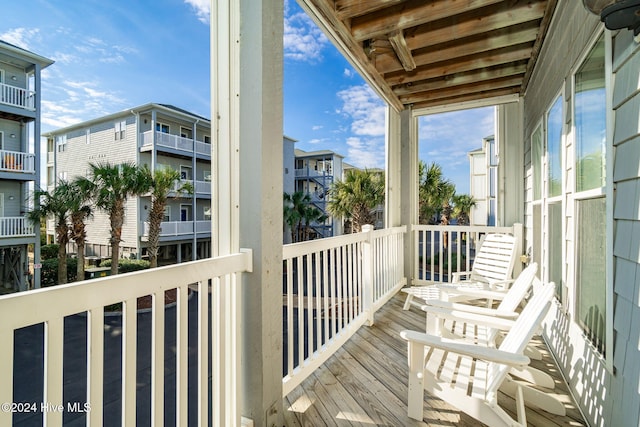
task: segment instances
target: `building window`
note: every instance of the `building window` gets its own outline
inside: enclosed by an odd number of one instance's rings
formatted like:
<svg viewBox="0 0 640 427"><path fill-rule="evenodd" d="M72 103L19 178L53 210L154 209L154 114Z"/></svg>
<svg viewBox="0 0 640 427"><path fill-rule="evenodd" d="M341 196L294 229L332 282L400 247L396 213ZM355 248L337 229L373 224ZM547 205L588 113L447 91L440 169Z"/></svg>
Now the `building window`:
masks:
<svg viewBox="0 0 640 427"><path fill-rule="evenodd" d="M0 149L4 149L4 134L1 130L0 133Z"/></svg>
<svg viewBox="0 0 640 427"><path fill-rule="evenodd" d="M210 144L211 144L211 137L208 135L204 135L204 138L203 139L205 143Z"/></svg>
<svg viewBox="0 0 640 427"><path fill-rule="evenodd" d="M596 188L604 187L605 183L606 109L605 75L604 66L604 40L602 36L590 52L582 65L576 73L574 82L575 92L575 105L576 157L576 191L579 192Z"/></svg>
<svg viewBox="0 0 640 427"><path fill-rule="evenodd" d="M120 121L115 123L115 140L122 140L125 138L126 122L127 121Z"/></svg>
<svg viewBox="0 0 640 427"><path fill-rule="evenodd" d="M601 352L605 353L606 321L606 234L606 208L607 204L605 184L606 170L606 102L604 37L600 36L574 75L574 122L576 139L575 148L575 171L576 247L575 271L576 285L576 319L588 338Z"/></svg>
<svg viewBox="0 0 640 427"><path fill-rule="evenodd" d="M170 129L169 125L158 122L156 122L155 127L157 132L165 133L168 134L170 133Z"/></svg>
<svg viewBox="0 0 640 427"><path fill-rule="evenodd" d="M171 207L169 206L165 206L162 222L166 222L170 221L171 215Z"/></svg>
<svg viewBox="0 0 640 427"><path fill-rule="evenodd" d="M542 126L538 125L532 135L531 140L532 165L533 169L533 200L540 200L542 196L542 169L543 149Z"/></svg>
<svg viewBox="0 0 640 427"><path fill-rule="evenodd" d="M558 96L547 114L547 118L546 123L547 127L547 164L548 162L547 174L548 182L547 193L549 197L559 196L562 192L562 146L563 124L563 100L562 96Z"/></svg>
<svg viewBox="0 0 640 427"><path fill-rule="evenodd" d="M58 182L62 181L66 181L68 175L66 171L62 171L58 173Z"/></svg>
<svg viewBox="0 0 640 427"><path fill-rule="evenodd" d="M205 220L211 220L211 207L203 207L203 215Z"/></svg>
<svg viewBox="0 0 640 427"><path fill-rule="evenodd" d="M188 166L181 165L180 168L180 179L183 180L191 180L192 178L192 168Z"/></svg>
<svg viewBox="0 0 640 427"><path fill-rule="evenodd" d="M67 136L66 134L64 135L56 136L56 140L57 150L59 152L65 152L66 150L67 140Z"/></svg>
<svg viewBox="0 0 640 427"><path fill-rule="evenodd" d="M184 138L192 139L192 129L180 126L180 135L183 139Z"/></svg>
<svg viewBox="0 0 640 427"><path fill-rule="evenodd" d="M85 132L85 141L87 145L91 143L91 133L89 128L87 128Z"/></svg>

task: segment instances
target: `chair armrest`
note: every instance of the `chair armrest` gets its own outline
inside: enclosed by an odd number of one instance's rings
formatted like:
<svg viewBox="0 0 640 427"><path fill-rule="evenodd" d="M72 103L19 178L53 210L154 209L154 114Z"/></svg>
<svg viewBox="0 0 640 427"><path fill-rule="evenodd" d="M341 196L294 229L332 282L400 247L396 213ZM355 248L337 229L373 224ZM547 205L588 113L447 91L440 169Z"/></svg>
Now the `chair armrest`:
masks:
<svg viewBox="0 0 640 427"><path fill-rule="evenodd" d="M411 330L403 330L400 334L402 338L406 340L411 344L415 344L443 349L444 350L471 357L516 367L520 367L527 366L530 362L530 358L521 354L508 352L490 347L485 347L474 344L460 342Z"/></svg>
<svg viewBox="0 0 640 427"><path fill-rule="evenodd" d="M462 322L474 324L491 328L495 328L504 331L509 331L515 322L509 319L498 317L472 313L466 311L437 307L429 305L422 305L421 309L429 314L431 314L441 319L447 319L454 320L458 322Z"/></svg>
<svg viewBox="0 0 640 427"><path fill-rule="evenodd" d="M453 303L445 301L435 300L426 300L426 305L451 310L458 310L470 313L483 315L486 316L496 316L507 319L513 319L517 318L519 314L516 312L496 309L460 303Z"/></svg>
<svg viewBox="0 0 640 427"><path fill-rule="evenodd" d="M471 297L474 299L489 299L500 300L504 299L507 294L506 291L502 291L463 286L457 286L459 287L443 289L446 292L457 295L461 295Z"/></svg>
<svg viewBox="0 0 640 427"><path fill-rule="evenodd" d="M470 271L465 271L453 272L451 273L452 279L452 283L459 282L463 276L470 276L472 273L472 271L468 270Z"/></svg>

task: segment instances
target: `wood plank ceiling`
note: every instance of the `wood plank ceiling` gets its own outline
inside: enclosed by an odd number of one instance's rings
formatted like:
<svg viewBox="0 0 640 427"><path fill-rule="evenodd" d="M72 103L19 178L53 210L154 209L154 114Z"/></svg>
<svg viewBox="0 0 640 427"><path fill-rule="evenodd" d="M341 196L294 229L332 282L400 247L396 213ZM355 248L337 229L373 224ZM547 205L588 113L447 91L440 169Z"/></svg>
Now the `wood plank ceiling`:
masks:
<svg viewBox="0 0 640 427"><path fill-rule="evenodd" d="M525 90L556 4L558 0L299 0L300 4L345 53L356 67L389 103L399 110L411 106L415 109L440 106L495 97L516 96Z"/></svg>

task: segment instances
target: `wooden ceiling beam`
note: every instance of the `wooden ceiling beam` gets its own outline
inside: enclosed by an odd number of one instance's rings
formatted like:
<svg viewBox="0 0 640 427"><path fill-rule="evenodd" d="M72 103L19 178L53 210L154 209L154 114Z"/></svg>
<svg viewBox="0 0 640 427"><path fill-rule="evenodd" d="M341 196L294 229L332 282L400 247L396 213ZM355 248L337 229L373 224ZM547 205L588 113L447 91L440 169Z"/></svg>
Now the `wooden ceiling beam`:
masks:
<svg viewBox="0 0 640 427"><path fill-rule="evenodd" d="M503 2L503 0L459 0L455 1L445 0L435 0L428 2L421 0L409 0L400 4L351 19L351 31L354 38L359 41L379 37L394 31L413 27L488 6L494 4Z"/></svg>
<svg viewBox="0 0 640 427"><path fill-rule="evenodd" d="M340 20L350 19L359 16L363 15L401 3L406 0L370 0L366 1L356 0L335 0L335 10Z"/></svg>
<svg viewBox="0 0 640 427"><path fill-rule="evenodd" d="M517 89L510 88L474 93L451 98L437 99L430 100L426 99L422 101L411 104L414 111L416 110L436 107L440 107L455 104L461 104L468 102L491 98L498 98L516 94L518 93Z"/></svg>
<svg viewBox="0 0 640 427"><path fill-rule="evenodd" d="M470 16L464 20L459 19L442 22L437 25L426 25L405 32L405 37L409 49L414 50L443 43L452 40L478 35L486 32L541 19L544 15L545 11L546 0L520 0L512 6L498 5L491 7L487 14L482 16Z"/></svg>
<svg viewBox="0 0 640 427"><path fill-rule="evenodd" d="M414 59L410 50L408 49L402 30L398 30L389 36L389 40L397 57L402 65L405 71L413 71L416 67L416 63Z"/></svg>
<svg viewBox="0 0 640 427"><path fill-rule="evenodd" d="M299 4L303 7L309 16L313 19L329 38L333 40L336 47L381 97L393 107L400 112L404 107L399 101L382 75L378 72L370 61L360 44L355 42L351 36L350 31L342 21L338 20L334 10L332 0L299 0Z"/></svg>
<svg viewBox="0 0 640 427"><path fill-rule="evenodd" d="M445 76L463 72L506 64L517 61L528 60L531 53L531 45L521 45L497 50L450 61L446 61L434 64L424 67L419 67L412 72L396 72L385 75L386 82L391 86Z"/></svg>
<svg viewBox="0 0 640 427"><path fill-rule="evenodd" d="M498 30L476 38L470 38L414 51L412 54L412 58L417 67L429 64L502 48L514 45L535 41L538 33L538 27L534 21L520 26L506 28ZM375 66L381 73L385 74L402 69L393 55L384 52L376 56L375 61Z"/></svg>
<svg viewBox="0 0 640 427"><path fill-rule="evenodd" d="M469 71L421 82L409 83L393 87L394 93L399 97L418 92L425 92L432 91L443 88L447 88L485 81L498 79L517 75L521 79L526 69L526 64L524 61L520 63Z"/></svg>
<svg viewBox="0 0 640 427"><path fill-rule="evenodd" d="M405 105L418 103L427 100L443 99L453 97L459 97L478 92L485 93L493 90L511 88L518 90L522 80L522 76L511 76L504 78L485 81L477 83L471 83L454 87L444 88L423 92L419 92L399 97L400 101Z"/></svg>

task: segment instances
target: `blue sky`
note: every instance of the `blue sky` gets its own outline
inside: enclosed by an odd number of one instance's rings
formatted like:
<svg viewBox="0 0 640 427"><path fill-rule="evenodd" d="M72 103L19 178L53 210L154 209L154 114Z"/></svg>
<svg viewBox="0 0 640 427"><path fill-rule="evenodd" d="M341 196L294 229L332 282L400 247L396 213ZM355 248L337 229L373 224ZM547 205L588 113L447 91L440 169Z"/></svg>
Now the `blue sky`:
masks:
<svg viewBox="0 0 640 427"><path fill-rule="evenodd" d="M209 49L209 0L82 0L31 0L26 2L14 1L3 6L3 18L0 24L0 39L57 61L43 72L42 99L42 128L44 132L151 102L171 104L210 118ZM329 149L344 155L345 161L360 167L384 167L384 104L311 21L293 0L285 0L284 62L284 133L298 141L297 147L306 151ZM468 151L480 147L482 137L493 133L493 108L420 118L420 157L428 162L434 161L442 165L446 177L455 182L459 193L468 193Z"/></svg>

